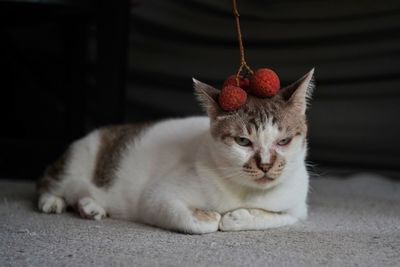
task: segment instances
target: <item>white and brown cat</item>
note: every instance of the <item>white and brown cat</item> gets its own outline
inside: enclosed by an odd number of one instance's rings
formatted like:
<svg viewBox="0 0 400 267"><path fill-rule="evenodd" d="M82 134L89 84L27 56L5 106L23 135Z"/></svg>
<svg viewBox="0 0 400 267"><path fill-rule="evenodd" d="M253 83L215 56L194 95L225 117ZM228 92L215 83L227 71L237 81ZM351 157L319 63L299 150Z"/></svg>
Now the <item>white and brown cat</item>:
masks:
<svg viewBox="0 0 400 267"><path fill-rule="evenodd" d="M262 99L250 96L243 107L233 112L223 112L217 103L219 90L194 79L194 88L200 102L206 109L208 117L195 117L167 120L143 127L128 125L101 128L74 142L60 159L48 168L38 184L39 201L39 210L46 213L62 213L67 206L75 207L82 217L96 220L107 216L131 220L186 233L200 234L218 231L259 230L292 224L307 217L307 197L309 177L305 164L307 145L306 139L307 129L305 112L308 98L311 94L313 69L308 74L293 84L280 90L275 97Z"/></svg>

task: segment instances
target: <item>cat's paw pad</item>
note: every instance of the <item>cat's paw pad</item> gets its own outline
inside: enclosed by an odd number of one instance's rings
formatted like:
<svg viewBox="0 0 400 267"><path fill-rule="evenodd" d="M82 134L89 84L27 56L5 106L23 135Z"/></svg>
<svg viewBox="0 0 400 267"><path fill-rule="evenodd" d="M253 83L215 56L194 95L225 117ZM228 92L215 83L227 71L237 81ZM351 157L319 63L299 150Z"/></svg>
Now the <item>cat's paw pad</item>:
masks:
<svg viewBox="0 0 400 267"><path fill-rule="evenodd" d="M49 194L42 194L39 199L38 206L39 210L45 213L61 213L65 210L66 206L66 204L63 198Z"/></svg>
<svg viewBox="0 0 400 267"><path fill-rule="evenodd" d="M254 215L253 215L246 209L238 209L224 214L221 220L219 225L219 229L222 231L237 231L245 229L248 225L253 219Z"/></svg>
<svg viewBox="0 0 400 267"><path fill-rule="evenodd" d="M101 220L101 219L106 217L106 211L91 198L87 197L80 199L77 205L80 216L84 218L97 220Z"/></svg>
<svg viewBox="0 0 400 267"><path fill-rule="evenodd" d="M218 231L219 223L221 219L221 215L219 213L212 211L206 211L198 209L194 209L196 210L193 210L193 226L188 229L187 232L195 234L201 234L210 233Z"/></svg>

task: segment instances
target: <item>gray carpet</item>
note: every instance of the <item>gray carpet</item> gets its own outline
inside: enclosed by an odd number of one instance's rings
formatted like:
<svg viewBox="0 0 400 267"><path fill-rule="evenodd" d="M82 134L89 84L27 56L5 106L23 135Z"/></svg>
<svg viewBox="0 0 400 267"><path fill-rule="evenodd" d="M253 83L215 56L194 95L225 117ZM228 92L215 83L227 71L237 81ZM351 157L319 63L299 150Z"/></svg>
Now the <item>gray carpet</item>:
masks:
<svg viewBox="0 0 400 267"><path fill-rule="evenodd" d="M400 266L400 183L368 175L360 175L343 180L328 178L321 178L312 181L312 188L310 196L310 215L307 221L294 226L271 230L229 233L220 232L201 236L194 236L174 233L125 221L106 219L102 221L90 221L82 219L71 213L60 215L45 215L37 212L34 203L34 187L32 183L25 183L4 181L0 182L0 266L108 266L112 265L127 266L309 266Z"/></svg>

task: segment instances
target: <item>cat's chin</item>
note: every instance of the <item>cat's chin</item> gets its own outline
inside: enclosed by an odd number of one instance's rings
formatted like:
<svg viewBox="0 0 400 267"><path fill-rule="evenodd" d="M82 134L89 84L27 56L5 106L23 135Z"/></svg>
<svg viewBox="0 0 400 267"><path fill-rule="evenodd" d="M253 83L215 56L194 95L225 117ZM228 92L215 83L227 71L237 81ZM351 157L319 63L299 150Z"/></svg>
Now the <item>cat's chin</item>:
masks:
<svg viewBox="0 0 400 267"><path fill-rule="evenodd" d="M278 183L278 179L274 179L267 176L262 176L262 177L245 181L247 182L241 185L254 189L264 190L269 189L277 185Z"/></svg>
<svg viewBox="0 0 400 267"><path fill-rule="evenodd" d="M254 180L254 182L256 182L257 184L264 185L269 184L274 182L276 180L271 178L268 177L268 176L264 176L262 177Z"/></svg>
<svg viewBox="0 0 400 267"><path fill-rule="evenodd" d="M264 175L260 177L252 180L252 187L255 188L253 187L260 189L269 189L275 186L279 183L279 177L275 178L272 178L267 175Z"/></svg>

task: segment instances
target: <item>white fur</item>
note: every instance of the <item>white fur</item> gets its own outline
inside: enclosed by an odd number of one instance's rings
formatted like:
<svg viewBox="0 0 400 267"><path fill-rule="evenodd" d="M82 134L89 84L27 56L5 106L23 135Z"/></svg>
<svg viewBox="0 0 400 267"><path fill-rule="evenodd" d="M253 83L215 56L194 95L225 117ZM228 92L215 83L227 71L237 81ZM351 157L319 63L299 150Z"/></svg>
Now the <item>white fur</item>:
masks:
<svg viewBox="0 0 400 267"><path fill-rule="evenodd" d="M192 117L192 118L169 120L158 123L146 130L141 138L131 143L123 156L122 161L110 188L105 189L96 187L91 181L95 164L96 155L99 145L99 132L95 131L71 145L71 159L61 183L45 196L41 197L39 208L48 213L52 206L58 213L65 207L51 196L62 196L69 206L79 204L84 214L97 214L92 218L98 219L104 216L106 212L112 217L128 219L179 231L191 233L206 233L218 231L247 230L263 229L291 224L306 217L307 211L306 199L308 188L308 176L304 162L306 151L300 136L294 138L289 149L282 149L274 146L273 141L279 137L279 131L269 122L265 132L259 132L251 138L259 140L256 145L263 149L262 158L264 162L270 161L270 148L285 156L287 163L283 173L277 180L268 185L260 185L241 174L239 169L250 157L251 151L238 145L229 146L212 138L209 132L210 122L207 117ZM207 221L201 220L192 214L194 209L217 212L216 219Z"/></svg>

